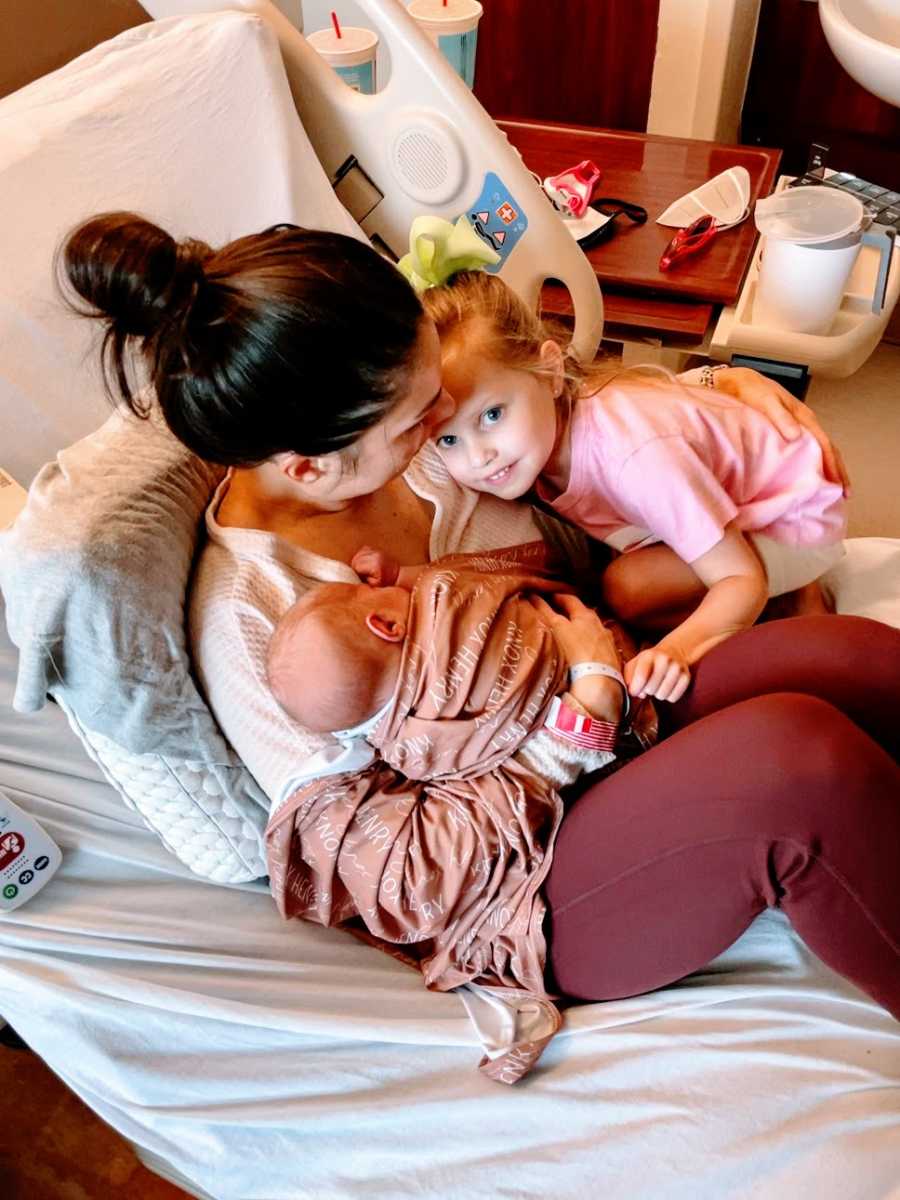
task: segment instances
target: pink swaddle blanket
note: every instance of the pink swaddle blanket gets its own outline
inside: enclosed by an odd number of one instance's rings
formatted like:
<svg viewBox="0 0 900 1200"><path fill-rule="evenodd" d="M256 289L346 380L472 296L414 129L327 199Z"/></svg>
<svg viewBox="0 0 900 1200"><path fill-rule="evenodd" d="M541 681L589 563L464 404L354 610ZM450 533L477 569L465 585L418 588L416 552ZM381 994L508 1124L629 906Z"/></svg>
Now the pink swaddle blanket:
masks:
<svg viewBox="0 0 900 1200"><path fill-rule="evenodd" d="M352 922L355 932L416 964L430 987L444 991L472 980L526 991L550 1012L553 1033L561 1018L545 995L544 901L541 892L564 807L554 788L511 756L524 739L542 724L553 696L563 689L567 667L549 630L522 592L553 589L543 569L546 547L539 543L489 555L448 557L425 571L416 587L397 688L390 707L371 738L384 759L359 775L327 777L301 788L273 816L266 835L272 889L282 914L330 925ZM482 1061L481 1070L507 1083L519 1077L535 1062L551 1034L537 1042L519 1043L503 1057Z"/></svg>

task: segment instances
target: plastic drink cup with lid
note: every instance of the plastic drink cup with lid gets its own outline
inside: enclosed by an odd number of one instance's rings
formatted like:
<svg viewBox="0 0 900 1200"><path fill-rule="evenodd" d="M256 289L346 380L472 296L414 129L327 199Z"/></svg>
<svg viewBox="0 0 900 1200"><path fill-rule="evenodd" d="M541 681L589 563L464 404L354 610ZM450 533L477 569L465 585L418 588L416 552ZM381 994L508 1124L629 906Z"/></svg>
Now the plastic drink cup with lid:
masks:
<svg viewBox="0 0 900 1200"><path fill-rule="evenodd" d="M474 82L478 24L483 12L482 4L475 0L412 0L407 10L437 46L463 81L471 88Z"/></svg>
<svg viewBox="0 0 900 1200"><path fill-rule="evenodd" d="M314 31L308 35L308 42L334 69L339 76L353 89L364 94L374 94L376 90L376 52L378 44L378 36L374 31L364 28L339 25L335 19L334 27Z"/></svg>

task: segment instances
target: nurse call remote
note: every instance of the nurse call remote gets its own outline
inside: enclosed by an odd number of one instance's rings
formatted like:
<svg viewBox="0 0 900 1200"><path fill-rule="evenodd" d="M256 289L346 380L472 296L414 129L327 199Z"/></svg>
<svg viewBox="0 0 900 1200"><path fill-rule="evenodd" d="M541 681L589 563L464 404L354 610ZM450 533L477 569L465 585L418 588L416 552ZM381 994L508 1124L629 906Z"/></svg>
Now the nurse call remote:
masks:
<svg viewBox="0 0 900 1200"><path fill-rule="evenodd" d="M0 791L0 914L17 908L38 893L55 873L61 862L61 850L38 823L11 800L4 792Z"/></svg>

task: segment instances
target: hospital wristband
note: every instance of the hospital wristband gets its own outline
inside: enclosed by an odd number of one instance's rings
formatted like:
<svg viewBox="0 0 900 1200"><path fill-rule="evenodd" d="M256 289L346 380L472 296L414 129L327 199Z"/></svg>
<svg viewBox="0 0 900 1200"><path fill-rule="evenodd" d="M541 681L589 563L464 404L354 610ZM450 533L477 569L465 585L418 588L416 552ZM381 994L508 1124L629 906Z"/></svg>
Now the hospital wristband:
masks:
<svg viewBox="0 0 900 1200"><path fill-rule="evenodd" d="M604 676L615 680L621 686L623 693L623 706L622 717L626 718L630 710L630 699L627 686L621 672L605 663L595 662L582 662L571 667L569 671L569 680L571 684L582 678L590 676Z"/></svg>
<svg viewBox="0 0 900 1200"><path fill-rule="evenodd" d="M544 726L554 732L561 738L587 750L599 750L615 753L618 734L618 725L612 722L600 720L578 712L562 701L557 695L552 701Z"/></svg>

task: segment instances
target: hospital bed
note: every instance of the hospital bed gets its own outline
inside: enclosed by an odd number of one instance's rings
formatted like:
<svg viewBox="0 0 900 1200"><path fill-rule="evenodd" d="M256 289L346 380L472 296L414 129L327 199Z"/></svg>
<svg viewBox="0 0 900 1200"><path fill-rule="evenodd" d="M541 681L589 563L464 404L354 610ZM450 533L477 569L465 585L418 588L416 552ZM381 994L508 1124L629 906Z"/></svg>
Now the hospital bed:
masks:
<svg viewBox="0 0 900 1200"><path fill-rule="evenodd" d="M426 993L414 971L336 931L278 918L263 879L215 883L191 870L122 799L55 704L25 718L12 710L17 651L0 632L0 788L38 819L64 850L63 868L38 897L0 921L0 1014L83 1100L132 1144L142 1161L192 1194L216 1200L542 1198L713 1200L897 1200L900 1195L900 1034L888 1014L813 958L778 913L764 913L727 953L681 984L626 1001L574 1007L533 1075L512 1089L492 1083L475 1070L480 1043L457 996ZM5 276L0 282L0 463L28 484L43 461L100 425L107 415L90 330L61 311L48 280L53 248L78 215L133 206L174 230L216 242L283 220L350 228L312 148L322 132L304 131L292 100L303 94L305 51L291 27L263 3L141 26L0 103L0 198ZM833 582L841 607L895 619L900 565L896 544L868 538L854 548ZM466 107L468 121L485 121L477 107Z"/></svg>

